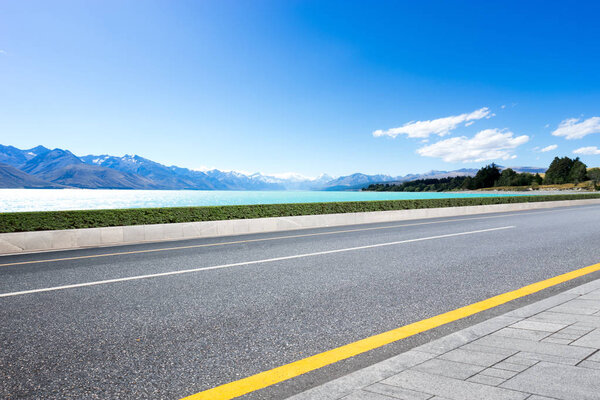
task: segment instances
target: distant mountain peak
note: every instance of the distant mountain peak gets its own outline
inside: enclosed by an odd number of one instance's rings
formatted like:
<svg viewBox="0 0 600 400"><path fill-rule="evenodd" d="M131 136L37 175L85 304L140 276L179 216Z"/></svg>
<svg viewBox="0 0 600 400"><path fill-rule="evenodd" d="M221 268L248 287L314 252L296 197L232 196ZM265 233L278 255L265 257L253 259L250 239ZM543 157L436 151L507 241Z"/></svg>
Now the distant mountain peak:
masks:
<svg viewBox="0 0 600 400"><path fill-rule="evenodd" d="M372 183L403 182L410 180L459 176L471 176L477 173L476 169L463 168L455 171L444 171L432 170L423 174L411 174L395 177L384 174L370 175L358 172L345 176L333 177L327 174L321 174L316 177L310 177L294 172L272 174L250 173L243 171L225 171L216 169L204 170L193 170L172 165L167 166L134 154L115 156L106 154L77 157L68 150L56 148L51 151L42 145L26 150L0 145L0 162L24 172L21 175L6 167L4 177L0 176L0 187L41 187L59 187L63 186L87 188L169 189L220 190L358 190ZM532 167L511 167L519 172L542 172L546 169ZM27 176L36 178L26 184ZM24 182L19 186L19 178Z"/></svg>

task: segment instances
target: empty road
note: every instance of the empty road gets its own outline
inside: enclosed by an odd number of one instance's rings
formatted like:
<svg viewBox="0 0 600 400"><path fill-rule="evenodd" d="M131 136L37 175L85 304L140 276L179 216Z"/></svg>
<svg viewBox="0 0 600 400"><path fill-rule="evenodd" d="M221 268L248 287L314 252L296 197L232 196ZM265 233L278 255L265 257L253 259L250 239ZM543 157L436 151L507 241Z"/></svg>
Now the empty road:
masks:
<svg viewBox="0 0 600 400"><path fill-rule="evenodd" d="M17 399L85 398L90 399L177 399L500 294L560 274L600 262L600 206L574 207L319 229L196 240L0 257L0 398ZM375 362L493 314L488 312L402 341L245 396L254 399L283 398ZM566 284L514 303L513 307L570 286ZM595 273L570 285L600 276Z"/></svg>

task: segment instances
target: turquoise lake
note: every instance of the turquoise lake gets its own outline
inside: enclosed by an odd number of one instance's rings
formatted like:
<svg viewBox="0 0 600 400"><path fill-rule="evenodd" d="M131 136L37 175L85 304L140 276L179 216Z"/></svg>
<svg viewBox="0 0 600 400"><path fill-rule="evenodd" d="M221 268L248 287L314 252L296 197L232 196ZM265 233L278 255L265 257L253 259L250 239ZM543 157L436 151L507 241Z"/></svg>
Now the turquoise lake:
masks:
<svg viewBox="0 0 600 400"><path fill-rule="evenodd" d="M419 199L513 196L516 194L495 193L435 192L410 193L406 192L370 192L326 191L204 191L114 190L64 189L0 189L0 212L93 209L196 206L296 203L352 201Z"/></svg>

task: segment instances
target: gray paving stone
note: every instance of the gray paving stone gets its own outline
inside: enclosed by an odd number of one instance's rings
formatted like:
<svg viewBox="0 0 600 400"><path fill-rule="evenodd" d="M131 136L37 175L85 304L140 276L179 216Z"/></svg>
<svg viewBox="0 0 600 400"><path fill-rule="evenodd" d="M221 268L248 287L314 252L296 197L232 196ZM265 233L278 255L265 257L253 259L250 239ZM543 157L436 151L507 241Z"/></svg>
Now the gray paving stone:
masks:
<svg viewBox="0 0 600 400"><path fill-rule="evenodd" d="M569 345L574 340L566 339L555 338L549 337L551 338L546 338L542 340L542 342L547 343L552 343L565 345Z"/></svg>
<svg viewBox="0 0 600 400"><path fill-rule="evenodd" d="M528 396L527 400L557 400L554 398L547 397L545 396L533 395L529 397Z"/></svg>
<svg viewBox="0 0 600 400"><path fill-rule="evenodd" d="M513 363L511 362L504 361L494 365L494 368L497 368L505 370L517 372L521 372L528 368L529 368L530 365L526 365ZM530 361L532 360L527 360Z"/></svg>
<svg viewBox="0 0 600 400"><path fill-rule="evenodd" d="M584 321L580 321L582 322L577 322L572 325L571 326L575 328L583 329L587 329L590 331L599 328L598 326L593 325L593 323L591 323ZM590 316L585 316L588 317Z"/></svg>
<svg viewBox="0 0 600 400"><path fill-rule="evenodd" d="M595 291L585 294L578 298L588 300L600 300L600 290L595 290Z"/></svg>
<svg viewBox="0 0 600 400"><path fill-rule="evenodd" d="M572 314L583 314L590 315L600 311L600 300L592 300L574 299L555 307L552 308L548 311L556 312Z"/></svg>
<svg viewBox="0 0 600 400"><path fill-rule="evenodd" d="M484 375L507 379L511 378L517 374L517 372L511 371L495 368L488 368L481 372L482 375Z"/></svg>
<svg viewBox="0 0 600 400"><path fill-rule="evenodd" d="M469 343L459 348L461 349L494 354L503 355L506 357L512 356L518 352L517 350L504 349L502 348L488 346L484 346L473 343Z"/></svg>
<svg viewBox="0 0 600 400"><path fill-rule="evenodd" d="M475 335L480 336L490 334L502 328L510 325L515 323L523 318L517 317L512 317L505 314L482 322L465 329L465 330L475 334Z"/></svg>
<svg viewBox="0 0 600 400"><path fill-rule="evenodd" d="M529 320L541 321L558 322L570 324L585 323L585 326L589 326L595 328L600 327L600 316L577 314L571 314L546 311L535 316Z"/></svg>
<svg viewBox="0 0 600 400"><path fill-rule="evenodd" d="M583 334L564 333L564 330L562 330L549 336L549 338L558 339L565 339L573 341L579 339Z"/></svg>
<svg viewBox="0 0 600 400"><path fill-rule="evenodd" d="M553 333L558 331L570 325L565 323L545 322L540 322L528 320L524 320L516 323L510 326L512 328L523 329L527 329L535 331L549 332Z"/></svg>
<svg viewBox="0 0 600 400"><path fill-rule="evenodd" d="M527 318L566 302L579 296L579 293L573 293L565 292L560 294L517 309L505 314L505 316L521 318Z"/></svg>
<svg viewBox="0 0 600 400"><path fill-rule="evenodd" d="M539 331L526 329L519 329L511 327L507 327L500 330L492 334L494 335L515 338L538 341L550 335L550 332Z"/></svg>
<svg viewBox="0 0 600 400"><path fill-rule="evenodd" d="M507 358L507 355L488 353L458 348L460 349L453 350L440 356L439 359L448 360L463 363L486 367L493 365Z"/></svg>
<svg viewBox="0 0 600 400"><path fill-rule="evenodd" d="M476 374L484 369L486 367L456 362L437 358L425 362L412 368L415 370L432 374L437 375L464 380L465 379Z"/></svg>
<svg viewBox="0 0 600 400"><path fill-rule="evenodd" d="M573 306L563 305L560 306L549 310L549 311L561 313L571 314L586 315L596 315L596 314L599 310L595 308L585 308Z"/></svg>
<svg viewBox="0 0 600 400"><path fill-rule="evenodd" d="M595 280L568 290L562 293L564 293L583 295L596 291L600 291L600 280Z"/></svg>
<svg viewBox="0 0 600 400"><path fill-rule="evenodd" d="M398 371L389 369L387 365L383 363L378 363L321 385L314 388L291 397L290 399L297 400L312 400L316 399L323 400L329 400L338 399L366 386L372 384L397 373Z"/></svg>
<svg viewBox="0 0 600 400"><path fill-rule="evenodd" d="M475 334L461 331L436 340L426 344L420 346L415 348L414 350L439 355L459 347L476 339L481 336Z"/></svg>
<svg viewBox="0 0 600 400"><path fill-rule="evenodd" d="M523 358L527 358L535 362L544 361L555 363L570 365L574 366L584 359L577 359L560 356L556 356L552 355L535 353L525 352L521 352L517 354Z"/></svg>
<svg viewBox="0 0 600 400"><path fill-rule="evenodd" d="M591 348L600 349L600 329L596 329L583 336L579 339L571 343L571 345L576 346L587 347Z"/></svg>
<svg viewBox="0 0 600 400"><path fill-rule="evenodd" d="M529 395L518 391L511 390L470 382L430 374L412 370L406 370L383 381L382 383L388 384L408 389L427 392L453 400L523 400Z"/></svg>
<svg viewBox="0 0 600 400"><path fill-rule="evenodd" d="M526 352L543 354L576 359L582 360L591 354L593 350L581 347L562 345L551 343L545 343L490 335L477 340L473 343L495 347L504 348Z"/></svg>
<svg viewBox="0 0 600 400"><path fill-rule="evenodd" d="M550 396L554 398L568 400L584 400L597 399L600 392L600 371L578 367L541 362L500 385L500 387L521 391L544 396Z"/></svg>
<svg viewBox="0 0 600 400"><path fill-rule="evenodd" d="M501 378L497 377L479 374L474 376L467 379L468 382L478 383L491 386L496 386L504 382L506 379Z"/></svg>
<svg viewBox="0 0 600 400"><path fill-rule="evenodd" d="M341 399L346 400L393 400L393 397L387 396L380 394L366 391L362 390L358 390L348 395L341 398Z"/></svg>
<svg viewBox="0 0 600 400"><path fill-rule="evenodd" d="M572 325L564 329L559 332L561 334L568 334L580 337L590 332L594 328L583 328Z"/></svg>
<svg viewBox="0 0 600 400"><path fill-rule="evenodd" d="M504 362L517 364L524 365L528 367L533 365L539 361L530 358L526 358L521 356L518 354L513 356L512 356L504 361Z"/></svg>
<svg viewBox="0 0 600 400"><path fill-rule="evenodd" d="M592 355L591 356L586 359L590 361L600 362L600 351L598 351Z"/></svg>
<svg viewBox="0 0 600 400"><path fill-rule="evenodd" d="M576 322L572 325L571 326L575 328L585 329L589 329L590 332L594 330L600 328L596 326L591 326L589 323L585 322Z"/></svg>
<svg viewBox="0 0 600 400"><path fill-rule="evenodd" d="M469 343L478 338L496 331L521 320L521 318L510 317L506 316L499 316L454 333L421 346L415 348L414 350L440 355Z"/></svg>
<svg viewBox="0 0 600 400"><path fill-rule="evenodd" d="M380 368L392 371L399 372L403 370L426 361L435 357L435 355L430 353L426 353L413 350L409 351L401 354L390 358L381 362L377 364Z"/></svg>
<svg viewBox="0 0 600 400"><path fill-rule="evenodd" d="M388 396L396 399L409 400L429 400L433 395L425 393L401 388L396 386L392 386L380 383L376 383L366 387L363 390Z"/></svg>
<svg viewBox="0 0 600 400"><path fill-rule="evenodd" d="M585 360L580 363L576 366L593 369L600 370L600 362L596 362L587 360Z"/></svg>

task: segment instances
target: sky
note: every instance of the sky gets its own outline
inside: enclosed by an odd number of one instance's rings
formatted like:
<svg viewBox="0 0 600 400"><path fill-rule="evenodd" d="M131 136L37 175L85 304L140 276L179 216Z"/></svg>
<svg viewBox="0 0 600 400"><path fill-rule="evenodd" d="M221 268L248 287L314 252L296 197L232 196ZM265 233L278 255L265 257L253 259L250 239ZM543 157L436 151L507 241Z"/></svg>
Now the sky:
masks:
<svg viewBox="0 0 600 400"><path fill-rule="evenodd" d="M356 172L400 175L437 170L476 168L492 162L506 166L547 166L555 156L580 157L589 167L600 165L600 1L557 2L546 1L318 1L274 0L162 1L140 0L22 1L0 0L0 144L29 148L40 144L50 148L66 148L77 154L136 154L166 164L198 169L211 168L252 172L346 175Z"/></svg>

